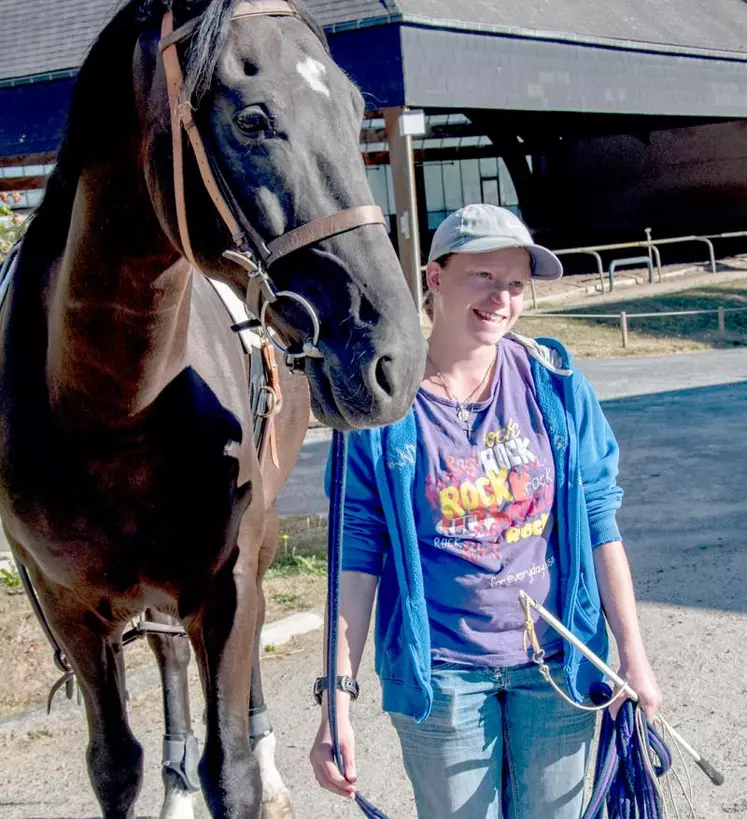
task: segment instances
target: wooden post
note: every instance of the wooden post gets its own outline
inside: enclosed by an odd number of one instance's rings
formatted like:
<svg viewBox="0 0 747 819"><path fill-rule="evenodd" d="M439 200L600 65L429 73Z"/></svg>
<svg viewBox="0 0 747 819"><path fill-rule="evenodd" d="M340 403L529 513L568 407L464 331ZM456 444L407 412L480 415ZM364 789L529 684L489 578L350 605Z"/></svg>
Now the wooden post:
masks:
<svg viewBox="0 0 747 819"><path fill-rule="evenodd" d="M628 331L627 314L623 311L620 315L620 325L622 340L622 347L627 349L628 345Z"/></svg>
<svg viewBox="0 0 747 819"><path fill-rule="evenodd" d="M530 285L532 300L532 307L535 311L537 308L537 300L535 283L534 279L530 278Z"/></svg>
<svg viewBox="0 0 747 819"><path fill-rule="evenodd" d="M383 109L388 145L397 214L397 224L399 259L419 315L421 311L422 289L420 266L420 246L417 213L417 204L414 160L411 135L401 134L399 124L400 116L405 109L401 107Z"/></svg>
<svg viewBox="0 0 747 819"><path fill-rule="evenodd" d="M718 334L722 339L725 335L725 313L724 308L720 306L717 313L718 317Z"/></svg>

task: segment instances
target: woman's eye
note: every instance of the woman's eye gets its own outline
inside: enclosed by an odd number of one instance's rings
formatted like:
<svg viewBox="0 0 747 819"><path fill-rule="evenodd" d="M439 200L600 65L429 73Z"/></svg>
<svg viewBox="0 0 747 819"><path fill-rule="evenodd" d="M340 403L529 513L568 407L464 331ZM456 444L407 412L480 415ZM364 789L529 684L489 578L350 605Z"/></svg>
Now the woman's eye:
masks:
<svg viewBox="0 0 747 819"><path fill-rule="evenodd" d="M479 271L478 275L480 278L487 279L492 279L492 275L489 271L483 270L484 271Z"/></svg>
<svg viewBox="0 0 747 819"><path fill-rule="evenodd" d="M245 134L251 136L257 136L271 132L271 127L267 117L262 110L255 108L241 110L234 118L237 126Z"/></svg>

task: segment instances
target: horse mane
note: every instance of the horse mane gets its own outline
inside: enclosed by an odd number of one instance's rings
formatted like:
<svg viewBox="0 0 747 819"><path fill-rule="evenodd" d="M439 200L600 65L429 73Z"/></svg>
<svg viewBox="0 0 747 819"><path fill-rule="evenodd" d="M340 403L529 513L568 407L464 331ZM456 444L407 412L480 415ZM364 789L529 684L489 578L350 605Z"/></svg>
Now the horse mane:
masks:
<svg viewBox="0 0 747 819"><path fill-rule="evenodd" d="M55 167L48 179L44 195L29 224L28 235L41 233L43 241L30 243L56 253L66 239L79 177L86 164L111 156L119 141L124 141L132 132L122 117L135 116L132 83L132 53L143 26L158 24L167 9L174 11L175 27L198 15L201 19L187 50L184 75L185 89L196 106L207 91L227 35L230 17L238 0L129 0L116 13L91 46L77 76L66 124ZM303 3L293 0L302 18L328 50L325 35Z"/></svg>

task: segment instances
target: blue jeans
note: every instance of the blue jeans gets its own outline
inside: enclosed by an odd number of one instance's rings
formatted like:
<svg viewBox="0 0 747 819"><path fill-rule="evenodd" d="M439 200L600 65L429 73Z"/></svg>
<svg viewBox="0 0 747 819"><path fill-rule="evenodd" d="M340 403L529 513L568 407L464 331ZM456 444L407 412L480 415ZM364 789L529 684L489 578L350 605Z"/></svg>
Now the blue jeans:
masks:
<svg viewBox="0 0 747 819"><path fill-rule="evenodd" d="M432 672L434 699L430 717L421 724L399 714L390 715L400 738L406 771L413 787L419 819L578 819L582 814L585 776L595 725L595 715L570 707L541 676L534 662L511 667L484 668L445 663L435 665ZM555 680L564 688L561 659L547 661Z"/></svg>

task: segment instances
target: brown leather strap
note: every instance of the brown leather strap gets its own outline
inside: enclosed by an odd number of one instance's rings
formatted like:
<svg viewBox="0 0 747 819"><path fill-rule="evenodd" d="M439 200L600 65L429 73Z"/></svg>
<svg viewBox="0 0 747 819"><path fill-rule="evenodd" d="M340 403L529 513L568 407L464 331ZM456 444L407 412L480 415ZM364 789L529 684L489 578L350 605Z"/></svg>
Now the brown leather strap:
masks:
<svg viewBox="0 0 747 819"><path fill-rule="evenodd" d="M176 44L190 37L199 24L201 18L197 17L189 21L171 32L171 33L163 37L163 29L161 38L159 42L159 49L163 52L168 46Z"/></svg>
<svg viewBox="0 0 747 819"><path fill-rule="evenodd" d="M275 395L275 402L268 417L260 444L260 461L263 456L267 445L269 444L271 458L275 467L279 469L279 464L274 417L280 410L282 406L282 395L278 368L275 356L274 348L267 338L262 337L262 356L268 383L267 385Z"/></svg>
<svg viewBox="0 0 747 819"><path fill-rule="evenodd" d="M234 243L238 246L243 245L244 234L221 193L212 171L203 143L193 119L191 105L189 101L183 99L183 77L175 41L170 41L162 49L162 57L166 74L169 99L172 115L172 146L174 162L174 178L178 225L181 239L187 258L196 267L189 236L186 212L186 202L184 194L184 175L181 130L179 126L179 120L186 131L192 147L204 185L214 205L230 231ZM168 11L164 16L161 33L162 41L173 32L173 15Z"/></svg>
<svg viewBox="0 0 747 819"><path fill-rule="evenodd" d="M242 2L237 5L232 14L232 20L253 16L261 15L268 16L293 16L300 17L299 12L289 0L252 0L252 2Z"/></svg>
<svg viewBox="0 0 747 819"><path fill-rule="evenodd" d="M171 116L172 149L174 176L174 189L178 228L184 254L193 267L197 268L190 241L187 220L184 187L182 141L182 134L179 119L179 107L183 84L183 79L175 42L171 42L162 49L162 56L166 77ZM162 39L169 36L173 31L173 14L169 11L164 14L161 30Z"/></svg>
<svg viewBox="0 0 747 819"><path fill-rule="evenodd" d="M373 205L366 205L343 210L329 216L318 219L294 229L271 241L266 245L270 254L268 261L270 264L287 255L299 249L347 231L369 224L385 224L385 218L380 207Z"/></svg>

